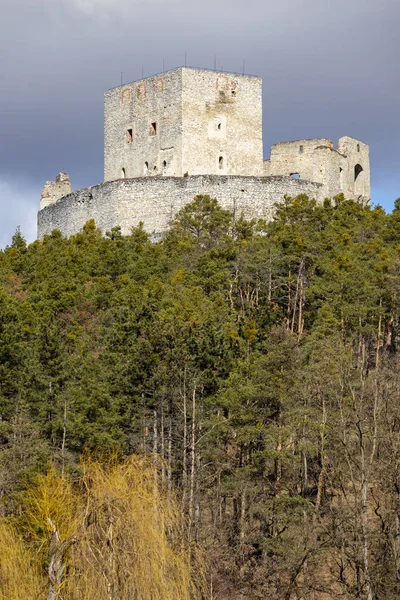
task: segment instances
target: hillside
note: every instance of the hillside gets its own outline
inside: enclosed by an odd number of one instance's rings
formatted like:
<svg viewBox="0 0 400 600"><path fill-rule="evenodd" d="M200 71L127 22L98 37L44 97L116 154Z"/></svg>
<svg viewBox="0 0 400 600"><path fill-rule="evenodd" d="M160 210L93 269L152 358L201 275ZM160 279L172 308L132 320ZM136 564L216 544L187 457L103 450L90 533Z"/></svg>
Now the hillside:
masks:
<svg viewBox="0 0 400 600"><path fill-rule="evenodd" d="M56 231L27 247L18 231L0 257L0 510L1 522L14 523L20 540L33 552L37 544L20 520L26 509L26 490L36 489L38 473L46 473L50 464L63 479L76 486L82 472L81 458L94 454L102 465L111 460L123 464L131 454L154 463L154 454L159 455L159 493L173 498L186 520L184 536L189 548L202 547L208 556L206 577L212 599L326 600L333 598L394 599L400 597L400 373L399 352L400 268L400 199L391 214L338 197L319 206L305 196L287 199L277 207L275 220L269 224L236 219L207 196L199 196L182 210L163 242L152 243L140 227L124 238L116 227L104 237L91 221L82 232L67 239ZM104 598L123 600L129 597L116 585ZM40 569L48 568L45 556Z"/></svg>

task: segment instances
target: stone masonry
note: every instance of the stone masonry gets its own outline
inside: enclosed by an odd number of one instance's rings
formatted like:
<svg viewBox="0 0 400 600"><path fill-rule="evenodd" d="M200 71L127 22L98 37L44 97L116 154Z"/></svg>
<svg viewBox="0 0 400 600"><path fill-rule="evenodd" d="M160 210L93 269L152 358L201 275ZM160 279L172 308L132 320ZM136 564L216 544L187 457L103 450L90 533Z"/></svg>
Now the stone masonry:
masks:
<svg viewBox="0 0 400 600"><path fill-rule="evenodd" d="M123 234L128 234L131 228L142 221L146 230L156 239L165 232L177 211L199 193L212 195L225 207L249 217L272 218L274 202L282 200L285 194L294 196L303 192L320 202L341 192L348 198L368 203L370 196L369 148L362 142L350 137L341 137L336 150L331 141L325 138L285 142L273 145L269 159L263 161L261 80L255 77L183 67L110 90L105 94L104 183L72 193L68 175L60 173L54 182L46 182L42 195L38 217L38 238L42 237L57 228L65 235L77 233L90 218L104 232L120 224Z"/></svg>
<svg viewBox="0 0 400 600"><path fill-rule="evenodd" d="M303 193L319 201L323 201L323 185L286 177L254 177L200 175L183 178L173 177L147 177L111 181L71 193L50 206L40 211L38 217L39 238L58 228L64 235L69 236L80 231L89 219L95 218L97 225L104 233L119 224L124 235L130 234L131 228L142 222L153 239L157 239L168 227L171 221L178 211L197 194L208 194L217 199L221 206L234 212L238 217L242 213L248 218L262 218L270 221L273 213L273 204L281 200L286 193L292 196Z"/></svg>
<svg viewBox="0 0 400 600"><path fill-rule="evenodd" d="M264 161L264 175L286 175L320 183L324 186L326 197L332 197L342 192L346 197L368 202L370 197L369 147L360 141L350 137L342 137L338 143L338 149L335 149L331 141L327 139L310 139L279 143L272 147L270 159Z"/></svg>
<svg viewBox="0 0 400 600"><path fill-rule="evenodd" d="M190 175L207 174L261 176L263 171L261 80L256 77L231 75L187 68L181 68L154 77L110 90L105 95L105 181L127 178L155 175L166 175L182 177L186 172Z"/></svg>
<svg viewBox="0 0 400 600"><path fill-rule="evenodd" d="M44 188L41 195L40 206L40 210L46 207L55 203L59 199L65 196L71 192L71 183L68 174L64 173L59 173L57 176L55 181L46 181Z"/></svg>

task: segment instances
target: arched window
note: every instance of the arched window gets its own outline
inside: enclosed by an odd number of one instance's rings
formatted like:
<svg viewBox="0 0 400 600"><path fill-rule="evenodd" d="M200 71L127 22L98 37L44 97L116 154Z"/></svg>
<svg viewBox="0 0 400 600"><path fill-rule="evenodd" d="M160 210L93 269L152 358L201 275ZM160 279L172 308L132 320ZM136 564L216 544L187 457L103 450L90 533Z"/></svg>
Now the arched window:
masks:
<svg viewBox="0 0 400 600"><path fill-rule="evenodd" d="M365 174L363 168L360 164L356 164L354 168L354 194L357 196L361 196L365 195L366 191L366 187Z"/></svg>
<svg viewBox="0 0 400 600"><path fill-rule="evenodd" d="M126 170L127 169L123 168L121 170L121 178L125 179L126 177Z"/></svg>
<svg viewBox="0 0 400 600"><path fill-rule="evenodd" d="M219 169L221 169L221 171L224 167L224 160L223 156L220 156L219 159Z"/></svg>
<svg viewBox="0 0 400 600"><path fill-rule="evenodd" d="M143 173L145 175L147 175L148 171L148 165L149 167L147 160L144 164L144 168Z"/></svg>
<svg viewBox="0 0 400 600"><path fill-rule="evenodd" d="M354 180L355 182L358 178L360 174L363 170L362 166L359 164L357 164L354 169Z"/></svg>

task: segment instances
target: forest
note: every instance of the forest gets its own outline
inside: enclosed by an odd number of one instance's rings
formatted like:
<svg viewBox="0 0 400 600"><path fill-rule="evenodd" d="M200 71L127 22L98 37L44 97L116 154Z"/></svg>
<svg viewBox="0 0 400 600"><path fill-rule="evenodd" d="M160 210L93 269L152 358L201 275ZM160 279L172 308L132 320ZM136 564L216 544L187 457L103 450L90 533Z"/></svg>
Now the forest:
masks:
<svg viewBox="0 0 400 600"><path fill-rule="evenodd" d="M0 256L0 600L237 600L241 599L298 600L393 600L400 597L400 198L389 215L379 206L364 206L341 195L320 205L302 195L277 203L274 221L247 220L220 207L215 199L199 195L179 212L162 241L153 242L140 225L124 238L118 227L103 235L90 220L80 233L67 239L58 231L28 246L18 229Z"/></svg>

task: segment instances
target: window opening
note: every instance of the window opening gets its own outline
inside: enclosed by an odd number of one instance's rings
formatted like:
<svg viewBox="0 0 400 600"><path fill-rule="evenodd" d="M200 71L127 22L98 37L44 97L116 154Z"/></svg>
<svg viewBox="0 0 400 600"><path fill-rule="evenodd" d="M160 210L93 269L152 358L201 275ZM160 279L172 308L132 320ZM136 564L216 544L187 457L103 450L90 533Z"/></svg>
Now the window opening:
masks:
<svg viewBox="0 0 400 600"><path fill-rule="evenodd" d="M157 124L158 123L154 122L150 124L149 131L149 135L151 136L155 136L157 132Z"/></svg>
<svg viewBox="0 0 400 600"><path fill-rule="evenodd" d="M236 96L236 90L232 90L231 94L233 95L231 96Z"/></svg>
<svg viewBox="0 0 400 600"><path fill-rule="evenodd" d="M219 159L219 169L223 169L224 167L224 161L223 156L220 156Z"/></svg>
<svg viewBox="0 0 400 600"><path fill-rule="evenodd" d="M304 148L303 145L300 145L299 148L299 152L302 153L303 153Z"/></svg>
<svg viewBox="0 0 400 600"><path fill-rule="evenodd" d="M363 170L362 166L359 164L357 164L354 169L354 181L356 181L360 174Z"/></svg>
<svg viewBox="0 0 400 600"><path fill-rule="evenodd" d="M127 169L123 168L121 170L121 178L124 178L122 179L126 178L126 170Z"/></svg>
<svg viewBox="0 0 400 600"><path fill-rule="evenodd" d="M360 144L357 144L357 152L360 152Z"/></svg>
<svg viewBox="0 0 400 600"><path fill-rule="evenodd" d="M217 125L217 129L220 130L221 130L221 123L218 123Z"/></svg>
<svg viewBox="0 0 400 600"><path fill-rule="evenodd" d="M128 143L131 143L133 140L133 129L131 128L130 127L127 131L127 139Z"/></svg>
<svg viewBox="0 0 400 600"><path fill-rule="evenodd" d="M300 174L298 173L291 173L290 176L295 179L300 179Z"/></svg>
<svg viewBox="0 0 400 600"><path fill-rule="evenodd" d="M148 171L148 162L146 161L144 165L144 169L143 174L146 175Z"/></svg>

